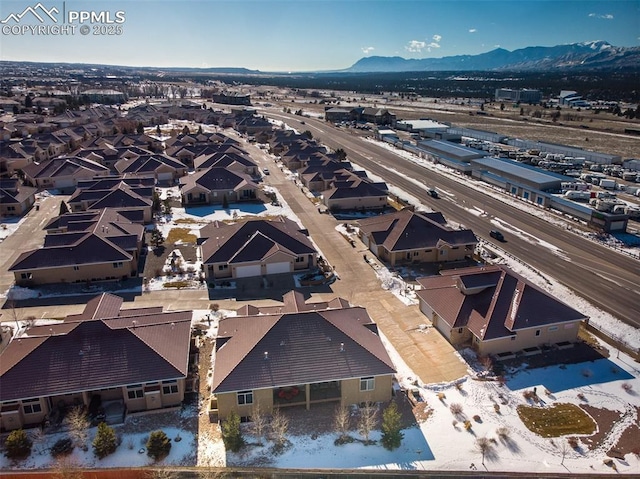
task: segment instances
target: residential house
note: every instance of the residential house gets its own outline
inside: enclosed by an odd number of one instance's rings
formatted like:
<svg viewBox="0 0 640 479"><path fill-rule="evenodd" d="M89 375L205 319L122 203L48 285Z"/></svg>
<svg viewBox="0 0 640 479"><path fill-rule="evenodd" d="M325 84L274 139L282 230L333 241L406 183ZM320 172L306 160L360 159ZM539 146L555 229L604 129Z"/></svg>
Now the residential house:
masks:
<svg viewBox="0 0 640 479"><path fill-rule="evenodd" d="M0 217L15 216L20 216L27 212L32 207L35 202L35 198L36 188L27 186L21 185L17 179L9 178L0 178Z"/></svg>
<svg viewBox="0 0 640 479"><path fill-rule="evenodd" d="M255 200L257 196L258 185L254 183L248 175L223 168L214 167L180 178L180 185L182 204L186 206L209 204L222 204L226 201L230 203Z"/></svg>
<svg viewBox="0 0 640 479"><path fill-rule="evenodd" d="M71 196L67 202L72 212L85 211L91 209L113 208L132 222L144 224L150 223L152 219L154 186L156 181L154 177L140 177L128 178L114 177L109 177L83 181L79 182L76 190Z"/></svg>
<svg viewBox="0 0 640 479"><path fill-rule="evenodd" d="M292 220L282 217L274 220L255 219L241 221L231 224L216 221L200 229L201 244L200 249L205 276L208 281L229 278L237 278L282 273L291 273L316 267L318 254L313 244L303 230Z"/></svg>
<svg viewBox="0 0 640 479"><path fill-rule="evenodd" d="M359 236L364 243L377 257L393 266L399 263L412 262L438 262L463 260L473 254L477 241L472 231L467 229L454 229L448 226L441 213L421 213L405 209L396 212L359 220L356 223L359 229Z"/></svg>
<svg viewBox="0 0 640 479"><path fill-rule="evenodd" d="M338 299L321 303L305 303L302 293L292 291L286 294L282 306L262 308L247 306L238 311L238 316L220 320L215 346L210 415L211 419L224 419L233 411L243 418L249 418L258 403L262 411L268 414L276 407L303 406L309 409L315 404L331 402L345 406L388 401L392 398L392 380L396 370L381 340L377 327L363 307L350 306L346 300Z"/></svg>
<svg viewBox="0 0 640 479"><path fill-rule="evenodd" d="M32 286L57 283L90 283L98 281L115 281L137 276L139 259L144 240L144 226L133 223L112 209L104 209L97 213L68 213L64 219L57 218L51 225L52 233L46 234L43 247L20 254L8 270L14 274L16 284L20 286Z"/></svg>
<svg viewBox="0 0 640 479"><path fill-rule="evenodd" d="M352 171L345 179L339 180L334 180L330 188L322 193L322 201L330 211L348 210L381 209L388 206L388 200L387 196L388 188L385 183L376 182L372 182L367 178L362 178L356 175Z"/></svg>
<svg viewBox="0 0 640 479"><path fill-rule="evenodd" d="M121 423L127 413L147 411L178 407L183 401L185 392L193 388L195 384L190 373L192 359L190 352L192 311L163 312L161 307L121 309L123 298L105 293L87 302L82 313L65 317L65 321L39 326L30 326L10 342L0 355L0 430L5 431L36 425L59 424L70 407L85 406L91 419L97 421L104 420L108 423Z"/></svg>
<svg viewBox="0 0 640 479"><path fill-rule="evenodd" d="M38 163L36 162L26 165L22 170L25 175L25 183L43 189L57 189L63 192L70 192L74 191L79 181L85 179L89 179L102 176L108 176L110 173L108 168L93 161L78 157L58 157Z"/></svg>
<svg viewBox="0 0 640 479"><path fill-rule="evenodd" d="M504 356L516 351L537 352L541 346L565 347L576 341L581 321L589 320L586 316L567 305L503 265L488 265L441 271L439 275L417 279L422 288L417 291L421 310L432 322L435 327L455 346L463 347L470 346L477 350L480 355L499 355Z"/></svg>
<svg viewBox="0 0 640 479"><path fill-rule="evenodd" d="M200 171L215 167L228 169L232 171L243 173L255 177L258 173L258 166L248 155L235 152L219 152L212 154L201 154L193 160L196 171Z"/></svg>
<svg viewBox="0 0 640 479"><path fill-rule="evenodd" d="M187 174L188 168L185 164L176 159L164 154L146 154L128 158L123 158L116 162L114 166L117 171L120 175L128 177L135 176L142 176L146 177L151 176L155 177L158 183L162 183L172 185L181 177Z"/></svg>

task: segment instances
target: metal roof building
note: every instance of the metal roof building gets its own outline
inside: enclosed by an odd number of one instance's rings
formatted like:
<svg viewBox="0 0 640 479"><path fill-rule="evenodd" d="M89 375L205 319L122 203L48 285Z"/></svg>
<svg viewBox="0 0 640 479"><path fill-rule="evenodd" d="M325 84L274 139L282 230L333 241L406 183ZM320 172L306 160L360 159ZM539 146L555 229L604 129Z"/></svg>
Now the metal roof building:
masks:
<svg viewBox="0 0 640 479"><path fill-rule="evenodd" d="M533 188L537 190L546 191L560 190L562 182L574 181L570 177L546 171L530 165L526 165L515 161L499 158L487 157L471 160L472 172L472 176L478 176L482 172L487 172L503 178L509 182L513 182Z"/></svg>

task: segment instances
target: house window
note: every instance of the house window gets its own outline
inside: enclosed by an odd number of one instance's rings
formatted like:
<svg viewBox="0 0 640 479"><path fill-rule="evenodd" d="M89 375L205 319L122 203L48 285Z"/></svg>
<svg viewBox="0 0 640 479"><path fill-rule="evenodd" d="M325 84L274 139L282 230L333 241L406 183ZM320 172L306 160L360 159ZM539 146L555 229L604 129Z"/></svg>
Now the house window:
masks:
<svg viewBox="0 0 640 479"><path fill-rule="evenodd" d="M514 335L510 337L512 338L511 339L512 341L516 339L516 336Z"/></svg>
<svg viewBox="0 0 640 479"><path fill-rule="evenodd" d="M431 253L432 251L432 249L429 249L425 250L425 253Z"/></svg>
<svg viewBox="0 0 640 479"><path fill-rule="evenodd" d="M123 262L114 262L113 264L113 268L122 268L123 266Z"/></svg>
<svg viewBox="0 0 640 479"><path fill-rule="evenodd" d="M220 271L227 270L228 268L228 264L222 264L218 266L218 268Z"/></svg>
<svg viewBox="0 0 640 479"><path fill-rule="evenodd" d="M163 381L162 386L163 394L174 394L178 393L178 389L177 380L172 380L168 381Z"/></svg>
<svg viewBox="0 0 640 479"><path fill-rule="evenodd" d="M461 334L463 333L463 328L458 328L458 333Z"/></svg>
<svg viewBox="0 0 640 479"><path fill-rule="evenodd" d="M33 400L23 401L22 404L24 414L32 414L41 412L42 410L40 402L37 398Z"/></svg>
<svg viewBox="0 0 640 479"><path fill-rule="evenodd" d="M420 252L416 251L414 253L413 251L413 256L416 257L420 254L418 253Z"/></svg>
<svg viewBox="0 0 640 479"><path fill-rule="evenodd" d="M298 257L296 257L295 262L298 263L304 262L306 261L306 257L302 256Z"/></svg>
<svg viewBox="0 0 640 479"><path fill-rule="evenodd" d="M135 385L127 386L127 395L129 399L133 399L142 398L144 397L143 389L141 384L139 384Z"/></svg>
<svg viewBox="0 0 640 479"><path fill-rule="evenodd" d="M80 267L76 265L77 266L73 266L73 270L75 271L79 271Z"/></svg>
<svg viewBox="0 0 640 479"><path fill-rule="evenodd" d="M32 279L32 273L21 273L21 279Z"/></svg>
<svg viewBox="0 0 640 479"><path fill-rule="evenodd" d="M541 330L539 329L535 331L535 336L537 336L535 337L540 336L541 332Z"/></svg>
<svg viewBox="0 0 640 479"><path fill-rule="evenodd" d="M244 405L253 404L253 392L251 391L241 391L237 393L237 399L238 405Z"/></svg>
<svg viewBox="0 0 640 479"><path fill-rule="evenodd" d="M558 326L552 326L548 328L548 332L549 330L550 332L558 330Z"/></svg>
<svg viewBox="0 0 640 479"><path fill-rule="evenodd" d="M360 391L371 391L375 389L375 381L374 377L365 377L360 379Z"/></svg>

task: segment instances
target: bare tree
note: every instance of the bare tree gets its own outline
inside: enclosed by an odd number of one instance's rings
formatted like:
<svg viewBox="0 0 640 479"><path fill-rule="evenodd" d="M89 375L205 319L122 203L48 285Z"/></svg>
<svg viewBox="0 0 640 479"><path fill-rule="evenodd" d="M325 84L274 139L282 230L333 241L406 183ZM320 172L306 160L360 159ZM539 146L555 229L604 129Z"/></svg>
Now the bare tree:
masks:
<svg viewBox="0 0 640 479"><path fill-rule="evenodd" d="M560 443L559 450L562 459L560 464L564 466L564 461L571 449L571 447L568 442L563 441Z"/></svg>
<svg viewBox="0 0 640 479"><path fill-rule="evenodd" d="M281 447L287 442L286 435L288 431L289 421L287 417L283 415L279 408L275 408L273 411L271 425L271 433L276 446Z"/></svg>
<svg viewBox="0 0 640 479"><path fill-rule="evenodd" d="M334 418L334 427L335 431L339 434L339 440L344 440L348 436L348 432L350 427L350 417L349 410L346 406L341 404L337 406L335 411Z"/></svg>
<svg viewBox="0 0 640 479"><path fill-rule="evenodd" d="M262 440L266 432L268 423L267 418L259 402L256 402L252 410L251 418L252 420L251 431L254 436L259 444L262 444Z"/></svg>
<svg viewBox="0 0 640 479"><path fill-rule="evenodd" d="M375 428L377 423L377 415L378 411L376 406L372 403L367 402L365 406L360 409L360 416L358 422L358 430L366 442L369 442L370 434Z"/></svg>
<svg viewBox="0 0 640 479"><path fill-rule="evenodd" d="M55 462L53 469L53 479L83 479L84 475L81 468L78 464L68 457L64 457Z"/></svg>
<svg viewBox="0 0 640 479"><path fill-rule="evenodd" d="M84 410L80 405L71 409L64 419L69 429L69 434L76 446L85 449L87 448L88 434L88 430L90 426L90 422Z"/></svg>
<svg viewBox="0 0 640 479"><path fill-rule="evenodd" d="M178 472L169 469L164 467L160 468L156 468L152 470L147 473L147 477L150 479L178 479L180 476Z"/></svg>
<svg viewBox="0 0 640 479"><path fill-rule="evenodd" d="M475 446L477 450L481 453L482 457L482 463L484 466L485 456L490 456L493 452L493 445L489 439L485 437L481 437L476 440Z"/></svg>

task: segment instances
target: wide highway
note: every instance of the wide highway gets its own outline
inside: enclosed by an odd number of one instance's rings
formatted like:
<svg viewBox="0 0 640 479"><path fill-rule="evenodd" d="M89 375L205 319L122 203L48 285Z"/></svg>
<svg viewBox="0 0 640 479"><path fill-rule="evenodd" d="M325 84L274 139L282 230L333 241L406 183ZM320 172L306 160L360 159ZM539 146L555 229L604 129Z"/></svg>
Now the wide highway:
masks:
<svg viewBox="0 0 640 479"><path fill-rule="evenodd" d="M308 130L322 143L332 148L342 148L347 154L347 159L414 197L433 210L442 212L446 218L473 230L477 236L490 241L489 231L495 228L505 232L506 242L497 245L538 271L543 276L551 276L594 305L636 328L640 327L640 261L598 244L474 189L463 182L435 173L372 142L364 140L350 130L342 128L335 128L322 120L266 111L267 116L284 121L301 131ZM443 191L440 199L431 198L412 178Z"/></svg>

